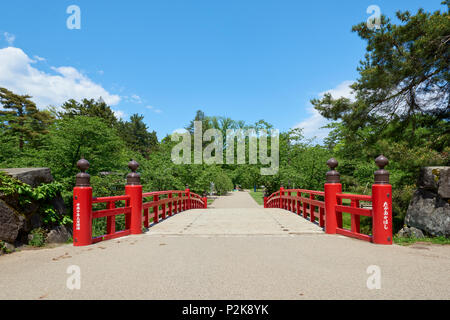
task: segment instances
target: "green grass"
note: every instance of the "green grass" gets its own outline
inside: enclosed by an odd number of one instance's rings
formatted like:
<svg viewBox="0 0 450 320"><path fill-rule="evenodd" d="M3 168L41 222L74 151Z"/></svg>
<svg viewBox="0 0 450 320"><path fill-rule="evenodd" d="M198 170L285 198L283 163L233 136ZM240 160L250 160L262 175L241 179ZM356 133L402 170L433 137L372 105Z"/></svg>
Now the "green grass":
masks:
<svg viewBox="0 0 450 320"><path fill-rule="evenodd" d="M264 193L261 191L254 192L252 191L251 190L250 194L256 202L260 205L264 205Z"/></svg>
<svg viewBox="0 0 450 320"><path fill-rule="evenodd" d="M417 243L429 243L433 244L450 245L450 238L442 237L435 237L415 238L401 238L394 236L394 243L399 245L403 245L405 246Z"/></svg>
<svg viewBox="0 0 450 320"><path fill-rule="evenodd" d="M209 199L208 197L208 206L212 204L215 200L216 199Z"/></svg>

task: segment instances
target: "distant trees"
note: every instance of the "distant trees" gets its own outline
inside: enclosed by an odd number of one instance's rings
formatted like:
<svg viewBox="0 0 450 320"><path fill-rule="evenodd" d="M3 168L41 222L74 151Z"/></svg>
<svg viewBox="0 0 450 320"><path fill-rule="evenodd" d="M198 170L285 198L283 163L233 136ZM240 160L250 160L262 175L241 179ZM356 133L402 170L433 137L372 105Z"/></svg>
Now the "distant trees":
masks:
<svg viewBox="0 0 450 320"><path fill-rule="evenodd" d="M101 118L108 126L113 127L117 126L118 120L113 111L103 100L104 99L99 98L96 102L94 99L83 99L80 103L72 99L64 103L61 107L62 111L56 111L60 118L72 117L77 116L85 116L90 117Z"/></svg>
<svg viewBox="0 0 450 320"><path fill-rule="evenodd" d="M130 121L125 122L121 121L117 124L117 127L119 134L124 141L128 147L134 151L139 152L143 157L148 158L150 153L156 149L158 145L157 135L155 131L149 133L147 125L143 122L144 116L136 114L134 114L130 117Z"/></svg>

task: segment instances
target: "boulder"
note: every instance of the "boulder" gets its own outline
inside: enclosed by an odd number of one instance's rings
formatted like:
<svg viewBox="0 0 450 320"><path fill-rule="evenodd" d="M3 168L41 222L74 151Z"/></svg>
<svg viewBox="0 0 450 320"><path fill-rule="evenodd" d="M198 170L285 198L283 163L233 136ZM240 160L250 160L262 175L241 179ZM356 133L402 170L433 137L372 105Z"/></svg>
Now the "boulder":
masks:
<svg viewBox="0 0 450 320"><path fill-rule="evenodd" d="M23 227L25 223L25 217L21 215L11 207L7 203L0 199L0 240L7 242L14 243L19 235L19 232Z"/></svg>
<svg viewBox="0 0 450 320"><path fill-rule="evenodd" d="M443 172L442 168L448 171L448 167L430 167L434 169L425 168L422 172L421 179L419 182L419 189L415 192L408 209L405 220L406 225L410 227L414 227L426 232L428 234L434 236L441 236L450 237L450 202L448 198L443 198L438 191L440 186L450 181L443 180L448 178L447 173L441 174ZM431 180L431 175L433 175L433 180ZM437 184L432 184L434 180ZM439 171L435 168L440 168ZM448 188L448 186L443 188Z"/></svg>
<svg viewBox="0 0 450 320"><path fill-rule="evenodd" d="M399 231L397 235L398 237L405 238L415 238L417 239L424 238L424 236L423 232L419 229L412 227L405 227Z"/></svg>
<svg viewBox="0 0 450 320"><path fill-rule="evenodd" d="M438 190L439 172L441 167L425 167L421 169L420 175L418 183L419 188L423 189L436 191Z"/></svg>
<svg viewBox="0 0 450 320"><path fill-rule="evenodd" d="M445 199L450 199L450 169L448 166L445 170L440 170L439 183L438 192L439 196Z"/></svg>
<svg viewBox="0 0 450 320"><path fill-rule="evenodd" d="M41 213L41 203L38 201L33 201L24 205L19 202L20 195L16 194L6 196L0 193L0 239L12 243L23 243L28 241L28 233L35 229L43 227L49 227L44 225ZM49 168L24 168L22 169L0 169L2 171L16 179L29 185L34 188L45 183L50 183L54 181L53 177ZM66 209L61 195L50 200L50 204L54 207L57 214L61 216L66 214ZM59 241L58 238L65 237L64 232L60 230L53 232L49 239L57 239L54 241Z"/></svg>
<svg viewBox="0 0 450 320"><path fill-rule="evenodd" d="M70 229L65 226L58 226L54 228L47 234L46 244L47 243L57 243L55 244L65 243L69 240L72 235Z"/></svg>
<svg viewBox="0 0 450 320"><path fill-rule="evenodd" d="M17 179L33 187L34 188L44 183L50 183L54 181L53 177L49 168L14 168L12 169L0 169L0 170Z"/></svg>

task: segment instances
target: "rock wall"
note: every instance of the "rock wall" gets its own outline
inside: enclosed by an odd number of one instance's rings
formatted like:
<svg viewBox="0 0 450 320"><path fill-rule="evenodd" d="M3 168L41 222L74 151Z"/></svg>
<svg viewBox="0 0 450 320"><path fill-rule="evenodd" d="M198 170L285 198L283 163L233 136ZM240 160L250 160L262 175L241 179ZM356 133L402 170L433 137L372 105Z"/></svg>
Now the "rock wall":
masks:
<svg viewBox="0 0 450 320"><path fill-rule="evenodd" d="M19 245L28 242L28 234L34 229L44 227L40 213L39 203L31 203L23 206L19 206L19 194L6 196L0 193L0 240L11 244L15 244ZM43 183L50 183L54 180L49 168L30 168L28 169L0 169L7 174L33 187L36 187ZM66 209L62 197L59 196L51 200L51 203L59 215L65 215ZM53 236L48 239L57 239L57 242L66 242L60 237Z"/></svg>
<svg viewBox="0 0 450 320"><path fill-rule="evenodd" d="M413 196L406 215L405 222L407 226L419 229L432 236L441 236L450 237L450 167L426 167L421 170L420 177L418 183L418 189Z"/></svg>

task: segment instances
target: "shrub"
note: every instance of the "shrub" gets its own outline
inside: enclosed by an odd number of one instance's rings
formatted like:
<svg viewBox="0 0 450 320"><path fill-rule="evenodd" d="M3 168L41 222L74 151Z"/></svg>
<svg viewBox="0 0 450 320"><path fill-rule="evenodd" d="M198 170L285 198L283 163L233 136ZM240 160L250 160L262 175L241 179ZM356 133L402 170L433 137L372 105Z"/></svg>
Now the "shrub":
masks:
<svg viewBox="0 0 450 320"><path fill-rule="evenodd" d="M46 233L44 229L39 228L31 231L30 235L31 235L29 242L29 245L35 247L42 247L45 245L46 237Z"/></svg>

